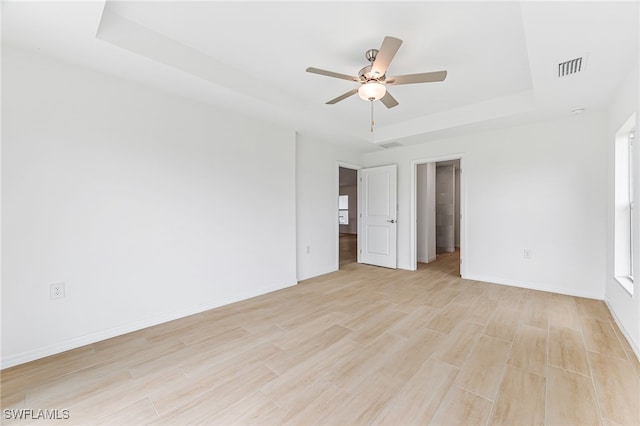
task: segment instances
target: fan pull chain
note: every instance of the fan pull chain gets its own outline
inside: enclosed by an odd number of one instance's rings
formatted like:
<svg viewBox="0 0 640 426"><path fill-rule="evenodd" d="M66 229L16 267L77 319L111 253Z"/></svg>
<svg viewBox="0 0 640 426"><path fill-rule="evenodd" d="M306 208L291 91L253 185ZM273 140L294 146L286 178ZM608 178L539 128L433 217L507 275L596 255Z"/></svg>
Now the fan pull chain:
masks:
<svg viewBox="0 0 640 426"><path fill-rule="evenodd" d="M373 104L374 104L373 100L370 101L371 105L371 123L370 132L373 133L374 129L374 108Z"/></svg>

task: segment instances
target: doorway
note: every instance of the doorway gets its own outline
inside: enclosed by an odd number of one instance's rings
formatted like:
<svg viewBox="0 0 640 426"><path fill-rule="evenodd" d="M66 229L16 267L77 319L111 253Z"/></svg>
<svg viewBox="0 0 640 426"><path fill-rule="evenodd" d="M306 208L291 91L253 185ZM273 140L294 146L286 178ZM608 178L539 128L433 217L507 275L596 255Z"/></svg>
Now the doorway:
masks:
<svg viewBox="0 0 640 426"><path fill-rule="evenodd" d="M349 167L339 166L338 171L338 259L339 270L348 265L357 262L358 213L358 203L357 170Z"/></svg>
<svg viewBox="0 0 640 426"><path fill-rule="evenodd" d="M462 175L462 156L457 156L437 158L413 161L414 169L412 210L413 216L412 224L413 250L412 257L414 268L418 269L418 263L427 264L437 260L442 260L456 265L456 275L463 276L464 228L463 214L464 208L464 187Z"/></svg>
<svg viewBox="0 0 640 426"><path fill-rule="evenodd" d="M460 160L452 160L448 161L435 163L436 168L435 185L436 190L435 203L435 238L436 254L451 253L455 252L460 247L459 236L460 219L459 208L459 186ZM422 216L421 212L418 212L418 217Z"/></svg>

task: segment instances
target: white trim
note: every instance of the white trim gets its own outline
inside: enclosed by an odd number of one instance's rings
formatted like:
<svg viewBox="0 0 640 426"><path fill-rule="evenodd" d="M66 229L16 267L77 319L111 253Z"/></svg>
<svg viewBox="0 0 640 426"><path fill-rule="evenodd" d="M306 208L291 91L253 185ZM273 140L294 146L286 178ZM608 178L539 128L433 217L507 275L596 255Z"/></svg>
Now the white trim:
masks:
<svg viewBox="0 0 640 426"><path fill-rule="evenodd" d="M153 326L182 318L243 300L286 288L296 285L296 282L283 285L274 285L263 287L257 292L236 295L213 303L199 305L192 308L163 315L100 331L86 335L73 338L57 343L16 354L7 356L0 360L1 369L7 368L88 345L104 340Z"/></svg>
<svg viewBox="0 0 640 426"><path fill-rule="evenodd" d="M634 287L634 281L629 277L622 277L616 276L614 278L623 289L627 292L629 296L633 297Z"/></svg>
<svg viewBox="0 0 640 426"><path fill-rule="evenodd" d="M354 170L359 170L363 168L363 166L361 166L344 162L340 161L335 162L337 163L338 167L346 168Z"/></svg>
<svg viewBox="0 0 640 426"><path fill-rule="evenodd" d="M606 304L615 322L622 333L627 342L632 349L635 355L640 363L640 349L635 345L634 341L630 338L629 334L619 319L610 303L609 299L605 297L604 301Z"/></svg>
<svg viewBox="0 0 640 426"><path fill-rule="evenodd" d="M466 228L465 223L467 215L466 210L466 190L465 186L466 174L464 171L464 152L411 160L410 200L410 270L414 271L417 270L417 205L417 166L420 164L435 163L443 161L460 160L460 169L462 172L460 175L460 211L461 215L460 224L460 259L466 259ZM460 275L464 278L466 268L465 266L466 262L460 264Z"/></svg>
<svg viewBox="0 0 640 426"><path fill-rule="evenodd" d="M417 261L421 263L429 263L435 260L436 260L437 256L433 256L429 258L421 257L417 258Z"/></svg>

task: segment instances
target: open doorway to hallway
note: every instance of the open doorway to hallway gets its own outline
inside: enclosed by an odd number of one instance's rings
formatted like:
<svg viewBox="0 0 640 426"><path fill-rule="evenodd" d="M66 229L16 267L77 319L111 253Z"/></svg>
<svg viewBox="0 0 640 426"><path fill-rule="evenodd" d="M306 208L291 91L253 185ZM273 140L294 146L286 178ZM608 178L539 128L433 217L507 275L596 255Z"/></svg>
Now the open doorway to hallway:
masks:
<svg viewBox="0 0 640 426"><path fill-rule="evenodd" d="M452 161L436 162L436 197L435 214L436 230L435 234L436 254L454 253L460 246L460 211L459 207L460 203L460 160L450 160Z"/></svg>
<svg viewBox="0 0 640 426"><path fill-rule="evenodd" d="M426 264L446 258L446 263L456 268L456 275L460 276L461 218L461 159L452 159L450 160L416 163L415 200L415 206L416 230L415 234L416 248L416 268L422 269Z"/></svg>
<svg viewBox="0 0 640 426"><path fill-rule="evenodd" d="M339 167L339 189L338 212L339 228L338 232L339 248L339 268L343 268L346 265L357 262L357 250L358 216L357 175L357 170L344 167Z"/></svg>

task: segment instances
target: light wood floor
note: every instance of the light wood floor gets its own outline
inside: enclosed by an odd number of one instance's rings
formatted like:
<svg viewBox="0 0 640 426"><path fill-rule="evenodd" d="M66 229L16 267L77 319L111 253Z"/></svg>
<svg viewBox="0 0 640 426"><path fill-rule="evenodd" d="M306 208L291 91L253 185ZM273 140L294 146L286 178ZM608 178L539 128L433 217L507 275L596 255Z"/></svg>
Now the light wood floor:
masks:
<svg viewBox="0 0 640 426"><path fill-rule="evenodd" d="M95 344L2 371L2 408L69 409L70 419L62 424L290 424L301 425L324 424L501 424L512 425L537 424L569 425L604 424L639 425L640 366L616 326L603 302L465 280L456 277L457 255L447 255L414 273L352 264L337 272L306 281L294 287Z"/></svg>
<svg viewBox="0 0 640 426"><path fill-rule="evenodd" d="M343 269L346 265L357 262L357 234L339 234L339 261L340 269Z"/></svg>

